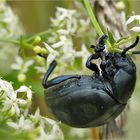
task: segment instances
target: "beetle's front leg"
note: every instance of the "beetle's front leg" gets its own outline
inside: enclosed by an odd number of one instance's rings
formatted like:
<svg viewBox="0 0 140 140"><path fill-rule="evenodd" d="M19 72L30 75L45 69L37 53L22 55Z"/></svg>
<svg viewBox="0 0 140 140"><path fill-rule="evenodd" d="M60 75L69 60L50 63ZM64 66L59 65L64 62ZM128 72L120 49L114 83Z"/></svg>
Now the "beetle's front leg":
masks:
<svg viewBox="0 0 140 140"><path fill-rule="evenodd" d="M97 76L99 76L100 72L100 71L97 65L96 64L91 62L91 60L96 59L100 58L99 57L98 54L92 54L88 59L86 63L86 67L91 70L94 71Z"/></svg>

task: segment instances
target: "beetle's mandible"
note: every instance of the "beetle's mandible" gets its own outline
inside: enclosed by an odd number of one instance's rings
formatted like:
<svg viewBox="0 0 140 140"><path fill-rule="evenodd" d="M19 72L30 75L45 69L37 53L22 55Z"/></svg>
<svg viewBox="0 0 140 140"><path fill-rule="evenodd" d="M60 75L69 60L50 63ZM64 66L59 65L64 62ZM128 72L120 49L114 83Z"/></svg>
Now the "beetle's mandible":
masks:
<svg viewBox="0 0 140 140"><path fill-rule="evenodd" d="M45 89L45 98L47 105L51 110L55 117L62 122L68 125L75 127L83 128L92 127L96 127L104 124L116 118L122 111L125 107L134 90L136 79L136 67L130 56L125 53L130 49L133 48L137 45L139 41L139 37L137 37L135 42L131 45L123 50L122 53L111 53L105 51L105 46L104 41L108 36L104 35L98 39L100 40L96 46L91 45L91 48L93 48L95 53L90 56L89 57L86 63L86 67L94 72L92 76L84 75L67 75L59 76L51 80L47 80L49 76L57 65L56 61L53 61L50 66L44 77L43 81L43 85ZM101 59L100 68L94 63L90 62L94 59ZM136 55L136 51L131 53Z"/></svg>

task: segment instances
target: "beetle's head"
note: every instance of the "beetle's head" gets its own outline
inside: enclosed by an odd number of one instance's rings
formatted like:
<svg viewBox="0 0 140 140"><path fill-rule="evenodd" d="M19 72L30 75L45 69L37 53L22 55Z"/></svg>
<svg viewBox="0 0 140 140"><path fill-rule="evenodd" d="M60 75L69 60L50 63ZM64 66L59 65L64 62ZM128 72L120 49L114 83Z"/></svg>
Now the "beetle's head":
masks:
<svg viewBox="0 0 140 140"><path fill-rule="evenodd" d="M111 57L112 62L115 67L115 68L122 69L128 72L128 73L132 73L136 71L136 67L134 63L129 55L125 55L125 57L124 57L119 53L115 53L113 54L112 55L112 59Z"/></svg>
<svg viewBox="0 0 140 140"><path fill-rule="evenodd" d="M127 50L128 51L133 48L137 45L139 41L139 38L138 35L134 43L128 47L123 50L122 53L109 53L108 55L108 59L111 60L111 61L116 68L120 68L128 72L132 72L136 71L136 69L135 65L132 60L131 57L132 56L127 54ZM140 51L133 51L131 52L133 56L134 53L135 54L140 54Z"/></svg>

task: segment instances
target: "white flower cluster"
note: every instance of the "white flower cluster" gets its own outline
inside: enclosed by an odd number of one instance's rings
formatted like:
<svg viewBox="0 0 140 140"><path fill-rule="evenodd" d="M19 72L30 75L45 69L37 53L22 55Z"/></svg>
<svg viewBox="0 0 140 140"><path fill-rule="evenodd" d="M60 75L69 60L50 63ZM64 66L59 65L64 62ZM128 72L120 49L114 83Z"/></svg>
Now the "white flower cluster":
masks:
<svg viewBox="0 0 140 140"><path fill-rule="evenodd" d="M21 32L20 29L19 27L18 29L19 25L18 18L17 18L11 9L8 5L5 4L7 3L0 3L0 37L3 37L8 38L12 37L16 35L17 36L15 33L15 31L19 30L17 31Z"/></svg>
<svg viewBox="0 0 140 140"><path fill-rule="evenodd" d="M4 1L0 1L0 40L6 40L10 39L11 40L16 38L16 40L18 36L22 34L22 28L17 17L9 6ZM10 66L13 61L15 56L18 52L18 48L20 48L12 44L12 45L8 43L0 41L0 63L1 61L0 73L5 74L6 74L11 71Z"/></svg>
<svg viewBox="0 0 140 140"><path fill-rule="evenodd" d="M10 127L14 129L16 134L19 134L24 133L32 139L39 140L43 140L47 139L52 140L58 139L63 140L63 135L57 123L57 122L54 121L50 119L44 117L40 115L40 113L39 109L37 109L34 115L30 114L29 113L29 109L31 105L32 93L32 92L29 88L25 86L21 86L19 89L15 90L13 89L12 84L4 80L0 79L0 113L1 111L0 118L0 124L2 124L2 125L6 124Z"/></svg>
<svg viewBox="0 0 140 140"><path fill-rule="evenodd" d="M80 13L77 12L79 11L74 10L57 7L56 16L56 17L51 19L51 25L52 29L51 34L48 38L48 40L46 44L45 42L45 46L49 53L47 60L47 64L50 64L53 60L57 58L57 62L58 60L59 64L63 64L63 68L66 67L71 64L71 66L73 66L76 58L81 58L83 63L82 65L85 65L85 61L90 54L84 42L83 38L85 38L89 35L90 35L89 27L90 25L90 20L88 19L81 18ZM78 46L75 45L77 44ZM87 33L88 31L88 35Z"/></svg>
<svg viewBox="0 0 140 140"><path fill-rule="evenodd" d="M135 26L130 29L131 30L135 32L140 32L140 15L136 15L132 16L128 19L126 23L127 25L133 23L131 22L135 23Z"/></svg>
<svg viewBox="0 0 140 140"><path fill-rule="evenodd" d="M0 80L0 108L1 112L0 119L1 117L0 122L4 117L5 119L5 114L6 116L6 117L10 117L16 115L16 116L20 116L22 114L26 114L28 113L28 109L31 103L32 93L30 89L25 86L22 86L17 90L15 92L11 84L11 83L8 82L1 79ZM18 98L19 97L21 93L26 95L25 98L26 99Z"/></svg>

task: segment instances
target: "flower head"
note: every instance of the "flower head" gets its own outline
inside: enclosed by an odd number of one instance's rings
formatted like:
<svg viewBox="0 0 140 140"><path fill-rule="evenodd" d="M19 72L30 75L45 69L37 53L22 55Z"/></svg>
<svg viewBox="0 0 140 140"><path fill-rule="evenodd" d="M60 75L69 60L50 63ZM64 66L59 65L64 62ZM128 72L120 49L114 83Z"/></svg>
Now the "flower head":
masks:
<svg viewBox="0 0 140 140"><path fill-rule="evenodd" d="M132 16L128 19L126 23L127 25L133 22L135 22L136 23L137 21L137 24L129 30L136 32L140 32L140 15L135 15L133 16Z"/></svg>
<svg viewBox="0 0 140 140"><path fill-rule="evenodd" d="M34 63L34 60L23 61L23 59L19 56L17 56L16 59L16 63L12 64L11 67L12 69L17 70L21 72L26 73L31 65Z"/></svg>

